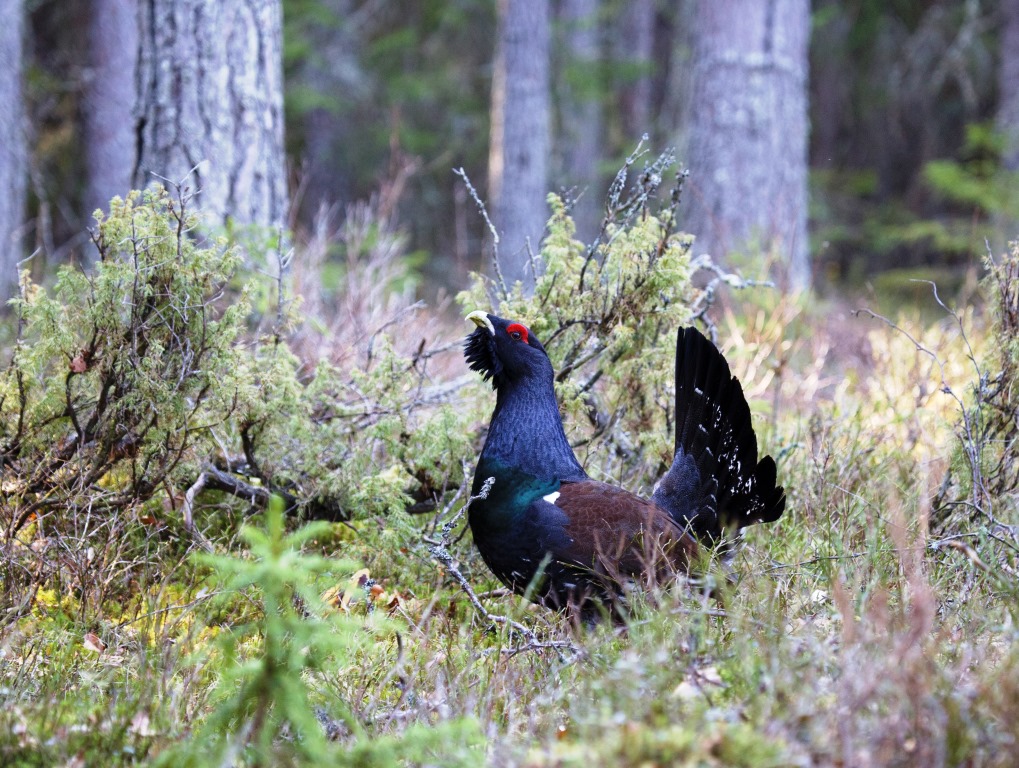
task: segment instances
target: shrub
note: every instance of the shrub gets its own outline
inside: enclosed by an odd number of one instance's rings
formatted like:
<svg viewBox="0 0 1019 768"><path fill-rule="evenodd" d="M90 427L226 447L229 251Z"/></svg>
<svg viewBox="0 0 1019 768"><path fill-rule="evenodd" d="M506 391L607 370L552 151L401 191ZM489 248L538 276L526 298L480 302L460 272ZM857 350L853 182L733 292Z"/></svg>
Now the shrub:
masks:
<svg viewBox="0 0 1019 768"><path fill-rule="evenodd" d="M207 445L212 430L231 416L239 351L235 344L245 316L244 296L230 307L217 305L238 261L235 253L222 243L201 243L192 236L196 221L183 198L174 199L163 189L114 200L109 216L100 218L95 235L100 260L92 275L70 266L61 269L52 293L27 283L15 303L20 331L10 364L0 375L0 459L5 493L0 501L0 510L11 531L18 531L31 517L86 508L99 513L125 509L149 498L162 484L177 481L191 471L196 451Z"/></svg>
<svg viewBox="0 0 1019 768"><path fill-rule="evenodd" d="M600 234L590 246L577 241L567 202L553 194L548 198L552 213L535 267L539 275L532 295L525 294L521 285L505 286L499 277L474 276L474 285L457 298L464 309L488 308L490 295L499 299L498 314L519 320L532 328L542 341L555 367L557 393L566 416L567 433L591 472L628 481L647 482L671 462L673 447L671 419L675 330L700 316L713 297L717 279L696 289L691 276L700 267L715 269L707 259L690 259L691 237L679 231L676 213L684 175L677 175L671 188L665 185L673 157L667 152L634 173L639 151L628 159L610 188ZM723 275L734 284L742 284L735 276Z"/></svg>

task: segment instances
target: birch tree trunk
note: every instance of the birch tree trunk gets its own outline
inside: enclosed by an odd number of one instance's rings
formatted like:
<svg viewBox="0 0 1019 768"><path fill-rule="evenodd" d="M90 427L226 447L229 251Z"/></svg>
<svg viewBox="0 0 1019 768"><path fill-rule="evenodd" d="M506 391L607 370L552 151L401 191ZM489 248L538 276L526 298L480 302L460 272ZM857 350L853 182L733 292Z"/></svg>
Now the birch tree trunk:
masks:
<svg viewBox="0 0 1019 768"><path fill-rule="evenodd" d="M229 220L277 229L285 223L287 204L283 135L282 56L282 12L280 0L143 0L141 8L141 54L139 64L140 113L137 128L138 154L133 183L143 187L162 177L178 183L186 178L190 187L200 191L196 202L214 224Z"/></svg>
<svg viewBox="0 0 1019 768"><path fill-rule="evenodd" d="M3 20L0 30L0 60L5 64L0 69L0 302L6 302L17 290L18 262L23 258L22 237L25 220L26 188L26 165L27 151L24 127L24 111L22 86L23 52L22 38L24 11L22 0L0 0L0 16Z"/></svg>
<svg viewBox="0 0 1019 768"><path fill-rule="evenodd" d="M562 66L563 94L558 103L564 176L562 185L576 187L579 198L573 208L573 216L580 239L587 243L596 236L601 217L603 191L599 171L602 154L602 109L598 73L600 57L599 30L599 0L564 0L561 10L564 44L567 59Z"/></svg>
<svg viewBox="0 0 1019 768"><path fill-rule="evenodd" d="M500 236L498 248L502 273L508 285L520 280L527 292L533 291L535 279L528 255L528 243L535 254L547 220L548 162L550 147L549 51L550 43L549 0L499 0L499 47L493 81L491 135L489 162L489 195L493 210L494 223Z"/></svg>
<svg viewBox="0 0 1019 768"><path fill-rule="evenodd" d="M83 135L86 170L86 187L84 192L83 209L86 226L91 225L93 212L97 209L106 209L113 196L124 196L131 189L135 164L135 90L138 49L139 0L93 0L88 32L89 68L85 85L83 117Z"/></svg>
<svg viewBox="0 0 1019 768"><path fill-rule="evenodd" d="M685 196L689 207L685 227L698 237L695 249L719 257L735 251L779 255L790 287L807 288L810 278L807 231L807 51L810 17L808 0L698 0L694 16L693 91L687 160L691 173Z"/></svg>

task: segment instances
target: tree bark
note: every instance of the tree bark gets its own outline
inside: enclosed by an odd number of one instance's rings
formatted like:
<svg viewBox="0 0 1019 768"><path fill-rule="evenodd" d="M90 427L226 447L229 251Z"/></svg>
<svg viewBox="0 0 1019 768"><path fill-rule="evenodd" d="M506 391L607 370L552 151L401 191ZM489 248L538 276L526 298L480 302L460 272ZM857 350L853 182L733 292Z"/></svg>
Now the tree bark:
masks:
<svg viewBox="0 0 1019 768"><path fill-rule="evenodd" d="M282 12L280 0L142 0L139 93L140 113L136 131L138 154L133 183L142 187L164 178L176 183L186 179L189 186L199 191L197 202L212 223L224 224L231 218L238 223L266 226L274 231L284 225L288 209L283 139L282 49Z"/></svg>
<svg viewBox="0 0 1019 768"><path fill-rule="evenodd" d="M1014 173L1019 171L1019 0L1002 0L999 7L1000 19L1000 29L998 75L998 105L995 117L997 129L1003 138L1001 165L1003 170ZM1010 241L1019 240L1019 219L1014 212L1003 212L994 216L995 234L993 246L997 248L1005 247Z"/></svg>
<svg viewBox="0 0 1019 768"><path fill-rule="evenodd" d="M528 246L536 254L547 219L548 163L550 148L549 50L550 46L549 0L499 0L499 48L493 81L491 138L489 162L489 194L493 209L494 222L500 237L498 250L502 274L508 285L520 280L526 292L533 291L535 276L530 265Z"/></svg>
<svg viewBox="0 0 1019 768"><path fill-rule="evenodd" d="M620 12L620 32L613 37L616 44L615 58L621 65L625 79L618 95L624 147L631 148L643 134L654 135L651 104L655 15L655 0L634 0L621 6Z"/></svg>
<svg viewBox="0 0 1019 768"><path fill-rule="evenodd" d="M93 0L88 35L88 71L85 86L83 113L83 136L86 170L86 188L84 192L83 206L86 225L92 224L92 213L97 209L106 209L113 196L124 196L131 189L136 147L134 129L136 71L138 50L138 0Z"/></svg>
<svg viewBox="0 0 1019 768"><path fill-rule="evenodd" d="M996 119L998 128L1005 138L1005 147L1002 160L1004 168L1011 171L1019 171L1019 0L1002 0L1001 5L1002 20L998 79L999 89L999 101Z"/></svg>
<svg viewBox="0 0 1019 768"><path fill-rule="evenodd" d="M562 74L562 96L559 100L561 140L565 186L576 187L578 196L572 214L581 240L588 242L594 238L600 223L603 192L599 170L602 153L602 108L598 78L598 68L601 55L599 42L599 0L564 0L560 11L566 56Z"/></svg>
<svg viewBox="0 0 1019 768"><path fill-rule="evenodd" d="M698 237L695 249L720 257L739 250L775 254L783 264L788 286L801 290L809 285L807 222L807 56L810 16L808 0L698 0L694 17L693 96L687 156L691 174L687 189L688 229Z"/></svg>
<svg viewBox="0 0 1019 768"><path fill-rule="evenodd" d="M0 30L0 61L5 63L0 69L0 302L4 302L16 293L18 278L18 262L23 258L22 243L25 220L27 147L25 134L23 94L22 88L24 7L21 0L0 0L0 16L3 20Z"/></svg>

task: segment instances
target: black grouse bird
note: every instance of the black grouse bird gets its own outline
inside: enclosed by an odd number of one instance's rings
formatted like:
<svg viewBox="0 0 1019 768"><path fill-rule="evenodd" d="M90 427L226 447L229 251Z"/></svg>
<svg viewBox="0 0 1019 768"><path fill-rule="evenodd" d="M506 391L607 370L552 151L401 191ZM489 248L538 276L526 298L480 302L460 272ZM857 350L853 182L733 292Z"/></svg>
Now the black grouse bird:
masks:
<svg viewBox="0 0 1019 768"><path fill-rule="evenodd" d="M602 603L615 610L629 585L671 572L687 571L703 547L725 546L726 534L752 524L777 521L786 506L783 488L776 485L776 464L769 455L759 461L750 411L740 385L717 348L693 327L678 331L676 359L676 440L674 461L649 500L589 477L579 463L564 433L553 385L553 367L542 345L524 325L475 310L467 318L478 326L465 341L465 357L470 367L492 381L498 398L474 477L472 495L478 496L487 478L495 478L487 498L474 500L469 510L469 525L484 561L505 585L546 605L578 611L584 621L598 617Z"/></svg>

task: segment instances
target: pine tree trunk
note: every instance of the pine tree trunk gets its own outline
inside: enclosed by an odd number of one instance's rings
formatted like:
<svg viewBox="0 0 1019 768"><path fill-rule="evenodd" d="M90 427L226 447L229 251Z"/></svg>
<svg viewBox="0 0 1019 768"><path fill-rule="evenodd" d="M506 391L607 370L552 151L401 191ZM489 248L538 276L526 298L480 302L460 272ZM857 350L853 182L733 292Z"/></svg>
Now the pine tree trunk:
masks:
<svg viewBox="0 0 1019 768"><path fill-rule="evenodd" d="M620 31L613 39L616 44L615 59L623 66L624 84L618 96L622 126L624 147L632 148L644 133L653 136L651 100L651 77L653 58L655 15L655 0L634 0L621 6L619 19Z"/></svg>
<svg viewBox="0 0 1019 768"><path fill-rule="evenodd" d="M23 48L22 37L24 10L22 0L0 0L0 16L3 20L0 30L0 59L4 64L0 69L0 303L14 295L17 288L18 263L23 257L22 238L26 212L26 161L27 155L22 88Z"/></svg>
<svg viewBox="0 0 1019 768"><path fill-rule="evenodd" d="M280 0L143 0L141 17L140 98L141 112L137 130L139 153L133 182L142 187L162 177L176 183L186 179L189 187L200 191L196 202L213 223L235 222L265 226L275 230L284 224L288 206L283 141L282 56L282 13Z"/></svg>
<svg viewBox="0 0 1019 768"><path fill-rule="evenodd" d="M559 101L563 166L563 186L576 188L579 197L572 211L579 238L589 243L595 236L601 220L603 189L599 172L602 142L602 112L598 74L600 56L599 35L599 0L564 0L561 11L566 59L563 66L562 97Z"/></svg>
<svg viewBox="0 0 1019 768"><path fill-rule="evenodd" d="M549 49L550 45L549 0L499 0L499 49L493 83L492 108L492 133L489 162L489 181L494 223L500 236L498 251L502 275L509 286L520 280L527 292L533 291L535 279L528 254L528 247L536 254L547 219L548 163L550 148Z"/></svg>
<svg viewBox="0 0 1019 768"><path fill-rule="evenodd" d="M93 0L88 36L89 66L85 87L83 111L83 135L86 169L86 188L84 192L83 209L86 226L93 224L92 214L97 209L106 209L113 196L125 196L131 188L134 168L135 140L134 127L136 70L138 50L138 0Z"/></svg>
<svg viewBox="0 0 1019 768"><path fill-rule="evenodd" d="M1002 0L999 6L1000 28L998 73L998 106L995 118L997 129L1003 138L1003 148L1001 160L1002 170L1019 173L1019 0ZM1012 240L1019 240L1019 215L1014 211L1002 211L995 215L993 221L995 230L992 245L995 249L1005 248Z"/></svg>
<svg viewBox="0 0 1019 768"><path fill-rule="evenodd" d="M785 267L785 277L791 287L806 288L810 278L807 231L807 51L810 17L808 0L698 0L694 17L693 94L687 160L692 173L685 194L688 206L687 228L699 238L694 249L720 258L734 251L776 255Z"/></svg>
<svg viewBox="0 0 1019 768"><path fill-rule="evenodd" d="M1005 137L1005 148L1002 159L1003 167L1011 171L1019 171L1019 0L1001 0L1000 10L1002 17L998 81L999 87L999 104L996 118L998 128ZM1009 237L1017 237L1019 233L1014 233Z"/></svg>

